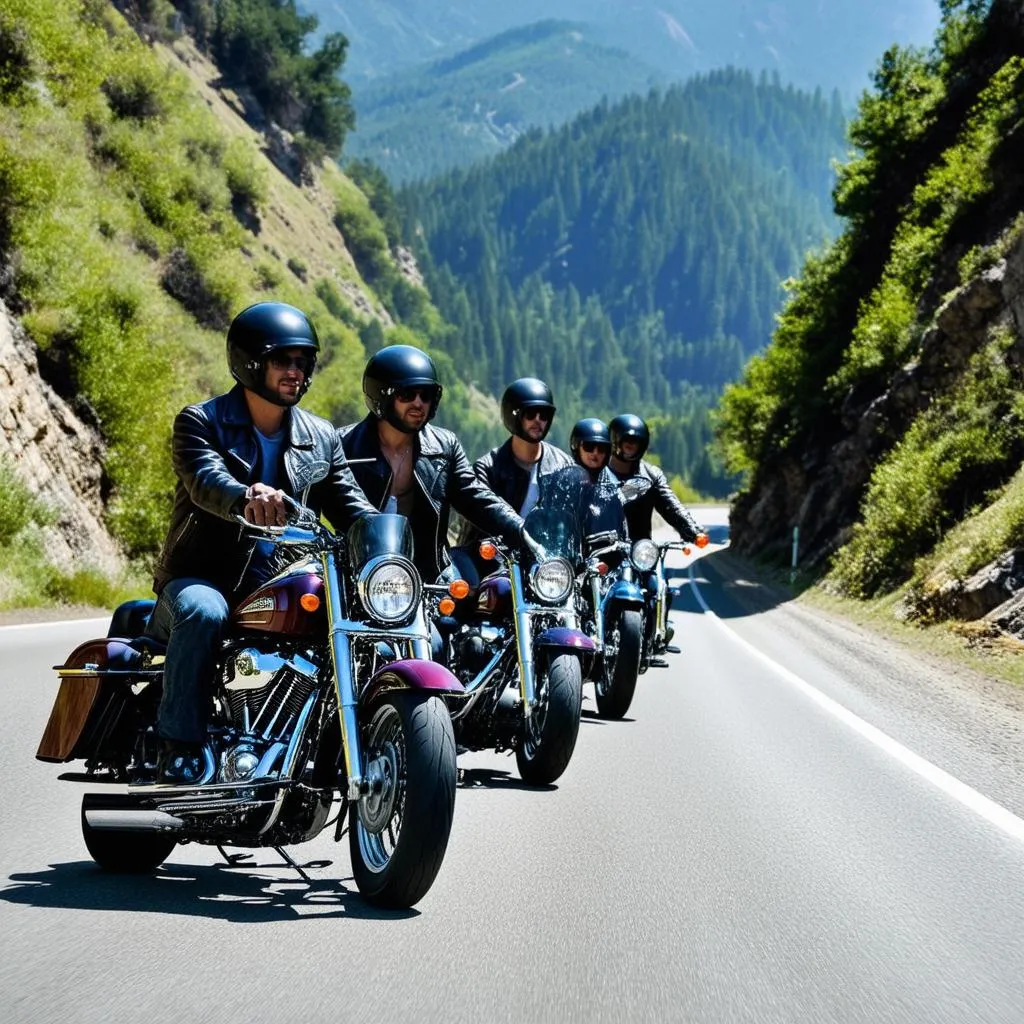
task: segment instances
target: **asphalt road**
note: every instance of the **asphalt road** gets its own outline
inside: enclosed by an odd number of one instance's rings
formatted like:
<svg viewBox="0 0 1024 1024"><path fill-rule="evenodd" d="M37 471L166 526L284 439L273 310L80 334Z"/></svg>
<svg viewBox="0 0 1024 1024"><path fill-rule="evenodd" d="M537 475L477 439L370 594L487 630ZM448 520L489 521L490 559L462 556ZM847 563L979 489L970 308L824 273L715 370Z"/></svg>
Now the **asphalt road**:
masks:
<svg viewBox="0 0 1024 1024"><path fill-rule="evenodd" d="M596 720L589 699L574 760L557 786L541 792L521 788L510 756L465 756L449 853L431 893L411 912L384 915L362 905L352 883L346 845L323 838L291 851L296 858L330 860L309 885L264 850L250 864L227 868L209 848L185 846L151 879L105 877L90 863L77 829L81 787L55 781L59 770L32 757L57 684L50 669L75 642L102 631L102 623L51 624L0 629L0 824L0 1022L14 1022L265 1021L632 1021L955 1024L1024 1021L1024 765L1020 710L1011 693L969 685L849 629L775 602L713 552L694 565L692 586L683 560L673 571L683 587L672 614L684 652L643 678L626 722ZM724 509L704 514L724 539Z"/></svg>

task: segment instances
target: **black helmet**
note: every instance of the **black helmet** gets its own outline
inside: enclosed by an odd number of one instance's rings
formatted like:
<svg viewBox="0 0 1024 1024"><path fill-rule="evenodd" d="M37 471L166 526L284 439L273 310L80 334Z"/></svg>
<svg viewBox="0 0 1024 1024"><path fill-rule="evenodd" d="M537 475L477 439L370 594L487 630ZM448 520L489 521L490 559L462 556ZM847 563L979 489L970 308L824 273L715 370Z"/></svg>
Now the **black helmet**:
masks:
<svg viewBox="0 0 1024 1024"><path fill-rule="evenodd" d="M522 430L521 418L523 411L529 408L539 408L548 410L549 414L548 424L541 438L546 437L553 421L556 410L551 390L544 382L536 378L524 377L516 380L506 388L501 401L502 420L505 427L510 433L528 441L534 440Z"/></svg>
<svg viewBox="0 0 1024 1024"><path fill-rule="evenodd" d="M267 357L276 350L286 348L299 348L308 350L313 363L303 382L298 397L304 395L310 384L317 354L320 346L315 329L306 315L300 310L288 304L276 302L259 302L244 309L233 320L227 333L227 357L232 376L244 387L277 405L284 405L280 397L266 388Z"/></svg>
<svg viewBox="0 0 1024 1024"><path fill-rule="evenodd" d="M646 452L650 441L650 434L646 423L638 416L631 414L622 414L612 419L609 424L609 430L612 454L624 461L640 461ZM621 443L625 440L635 440L639 442L639 447L636 455L627 459L621 452Z"/></svg>
<svg viewBox="0 0 1024 1024"><path fill-rule="evenodd" d="M611 443L609 430L605 423L597 418L590 417L579 420L572 429L570 436L570 449L575 462L580 463L579 451L581 443L602 444L610 453Z"/></svg>
<svg viewBox="0 0 1024 1024"><path fill-rule="evenodd" d="M414 347L406 345L393 345L381 349L371 357L364 370L362 385L367 407L372 414L406 433L411 432L394 413L393 395L401 388L419 385L432 387L435 394L427 417L428 421L434 417L443 393L433 361L427 354Z"/></svg>

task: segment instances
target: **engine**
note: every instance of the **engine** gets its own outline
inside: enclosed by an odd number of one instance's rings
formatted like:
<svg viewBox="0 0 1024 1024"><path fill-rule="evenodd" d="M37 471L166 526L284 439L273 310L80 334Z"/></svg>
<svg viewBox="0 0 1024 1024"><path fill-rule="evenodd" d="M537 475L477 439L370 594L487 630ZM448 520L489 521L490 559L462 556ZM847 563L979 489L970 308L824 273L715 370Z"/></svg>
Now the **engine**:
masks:
<svg viewBox="0 0 1024 1024"><path fill-rule="evenodd" d="M281 651L268 652L249 647L234 649L226 659L219 695L227 741L219 757L218 781L234 782L270 777L280 770L282 759L301 711L317 686L319 667L305 655Z"/></svg>

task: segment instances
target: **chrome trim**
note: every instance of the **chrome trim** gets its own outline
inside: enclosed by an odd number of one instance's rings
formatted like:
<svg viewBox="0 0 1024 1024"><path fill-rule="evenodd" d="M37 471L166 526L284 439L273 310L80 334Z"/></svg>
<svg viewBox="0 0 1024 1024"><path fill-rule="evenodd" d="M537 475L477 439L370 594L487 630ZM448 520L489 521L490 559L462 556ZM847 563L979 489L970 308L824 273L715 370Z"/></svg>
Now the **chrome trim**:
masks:
<svg viewBox="0 0 1024 1024"><path fill-rule="evenodd" d="M300 746L305 735L307 723L320 694L320 690L314 690L307 698L298 716L285 752L282 768L282 774L290 779L293 775ZM266 833L276 822L280 814L288 789L282 787L276 796L273 809L268 820L260 830L261 835Z"/></svg>
<svg viewBox="0 0 1024 1024"><path fill-rule="evenodd" d="M181 831L186 827L186 823L181 819L157 809L86 809L84 813L86 822L89 827L99 830L118 830L152 832Z"/></svg>
<svg viewBox="0 0 1024 1024"><path fill-rule="evenodd" d="M523 589L523 579L521 566L516 560L510 564L511 583L511 592L520 678L520 690L525 718L529 719L536 704L536 687L535 683L531 621L531 604L522 601Z"/></svg>

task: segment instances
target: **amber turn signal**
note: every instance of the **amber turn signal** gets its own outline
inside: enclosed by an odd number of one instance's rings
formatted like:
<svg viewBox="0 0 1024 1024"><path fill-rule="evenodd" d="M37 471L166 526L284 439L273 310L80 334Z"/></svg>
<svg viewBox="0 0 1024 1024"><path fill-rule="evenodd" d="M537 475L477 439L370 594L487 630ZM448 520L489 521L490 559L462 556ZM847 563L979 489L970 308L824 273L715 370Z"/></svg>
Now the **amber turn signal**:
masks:
<svg viewBox="0 0 1024 1024"><path fill-rule="evenodd" d="M302 609L311 613L317 611L321 605L320 597L312 593L302 594L299 600L299 603Z"/></svg>
<svg viewBox="0 0 1024 1024"><path fill-rule="evenodd" d="M456 605L455 601L449 597L444 597L439 603L438 607L441 614L446 616L450 615L455 611Z"/></svg>
<svg viewBox="0 0 1024 1024"><path fill-rule="evenodd" d="M457 579L450 583L448 589L450 595L457 600L461 600L468 596L470 589L468 582L462 579Z"/></svg>
<svg viewBox="0 0 1024 1024"><path fill-rule="evenodd" d="M709 542L709 538L707 534L703 533L699 533L696 538L695 542L698 548L703 548L707 546Z"/></svg>
<svg viewBox="0 0 1024 1024"><path fill-rule="evenodd" d="M494 560L497 556L497 548L493 543L484 541L479 545L479 553L481 558L487 561Z"/></svg>

